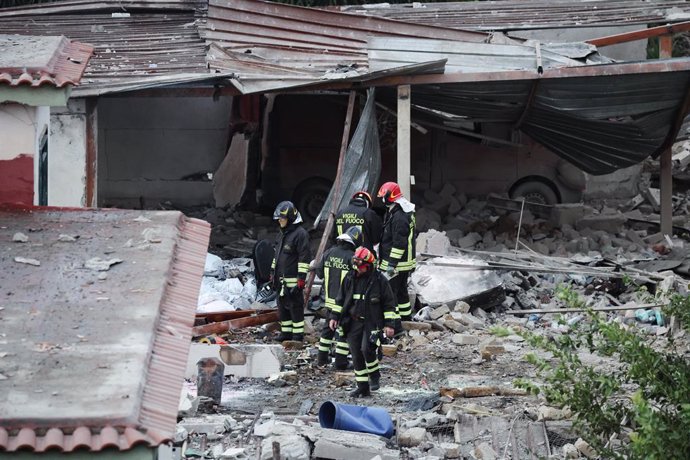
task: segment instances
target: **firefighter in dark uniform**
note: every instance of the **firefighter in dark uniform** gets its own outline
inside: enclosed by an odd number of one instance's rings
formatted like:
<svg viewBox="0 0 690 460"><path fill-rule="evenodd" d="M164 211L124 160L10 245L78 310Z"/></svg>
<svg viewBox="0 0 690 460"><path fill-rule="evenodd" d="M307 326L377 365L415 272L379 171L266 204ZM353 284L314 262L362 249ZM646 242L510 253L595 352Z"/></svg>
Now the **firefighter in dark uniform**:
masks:
<svg viewBox="0 0 690 460"><path fill-rule="evenodd" d="M278 293L278 307L281 332L277 340L282 341L288 340L304 341L304 303L303 292L311 258L308 232L299 225L303 220L292 202L284 201L279 203L274 212L273 219L278 221L280 228L280 234L277 240L274 257L271 268L271 281L273 289Z"/></svg>
<svg viewBox="0 0 690 460"><path fill-rule="evenodd" d="M339 313L333 312L329 324L331 329L341 326L346 336L352 358L357 387L350 395L354 397L370 396L370 391L379 389L380 383L380 374L378 358L378 351L382 331L388 338L394 335L395 299L386 277L375 268L375 256L366 247L358 247L352 259L353 269L346 276L336 302L343 310Z"/></svg>
<svg viewBox="0 0 690 460"><path fill-rule="evenodd" d="M323 279L325 306L329 311L329 318L331 312L340 313L342 309L336 302L336 298L340 290L343 280L352 267L352 259L355 249L361 245L362 233L358 226L352 226L343 234L337 237L335 246L326 251L316 269L316 274ZM346 370L348 362L349 347L344 337L341 327L335 331L330 328L327 322L321 333L318 349L318 366L324 366L330 362L329 353L333 344L335 343L335 368L339 370Z"/></svg>
<svg viewBox="0 0 690 460"><path fill-rule="evenodd" d="M379 249L379 269L386 274L397 301L397 314L400 320L410 320L412 315L412 308L407 288L409 275L416 267L415 232L415 205L403 197L399 184L392 182L382 184L377 196L382 199L387 209L383 225L383 234ZM399 320L396 324L396 333L402 332Z"/></svg>
<svg viewBox="0 0 690 460"><path fill-rule="evenodd" d="M380 242L382 230L382 222L380 217L375 211L371 209L373 203L370 195L365 191L359 191L354 193L348 205L337 214L333 231L332 238L345 233L350 227L355 226L359 227L362 233L362 245L373 252L376 245Z"/></svg>

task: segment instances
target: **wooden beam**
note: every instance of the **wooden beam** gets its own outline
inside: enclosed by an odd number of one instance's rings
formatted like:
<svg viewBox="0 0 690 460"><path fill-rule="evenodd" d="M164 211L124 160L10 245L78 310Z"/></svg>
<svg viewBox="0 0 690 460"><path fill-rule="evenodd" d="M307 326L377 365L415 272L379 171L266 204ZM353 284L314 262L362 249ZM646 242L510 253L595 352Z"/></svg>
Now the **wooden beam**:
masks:
<svg viewBox="0 0 690 460"><path fill-rule="evenodd" d="M319 245L315 259L317 262L321 259L334 224L334 215L337 210L336 207L340 200L342 173L344 165L344 159L347 151L356 95L356 91L352 90L349 95L348 104L342 139L338 165L334 184L333 195L328 215L328 219ZM315 275L315 271L310 271L307 278L306 286L304 292L304 301L306 306L310 297L312 287Z"/></svg>
<svg viewBox="0 0 690 460"><path fill-rule="evenodd" d="M279 315L277 310L271 310L267 312L263 312L259 310L257 315L240 318L193 327L193 336L196 337L212 334L221 334L230 331L240 329L247 327L257 326L277 321L279 320Z"/></svg>
<svg viewBox="0 0 690 460"><path fill-rule="evenodd" d="M660 217L660 229L662 234L671 236L673 235L672 208L672 150L669 146L660 154L660 206L661 210Z"/></svg>
<svg viewBox="0 0 690 460"><path fill-rule="evenodd" d="M405 197L410 198L411 188L410 143L411 102L411 89L410 85L403 85L398 86L397 107L397 181Z"/></svg>
<svg viewBox="0 0 690 460"><path fill-rule="evenodd" d="M84 205L87 207L97 207L97 144L98 146L97 137L98 130L97 123L97 98L87 98L85 102L86 112L86 147L85 170L85 201Z"/></svg>
<svg viewBox="0 0 690 460"><path fill-rule="evenodd" d="M586 42L596 46L601 47L650 38L682 32L690 30L690 21L672 24L645 29L638 30L619 34L586 40Z"/></svg>

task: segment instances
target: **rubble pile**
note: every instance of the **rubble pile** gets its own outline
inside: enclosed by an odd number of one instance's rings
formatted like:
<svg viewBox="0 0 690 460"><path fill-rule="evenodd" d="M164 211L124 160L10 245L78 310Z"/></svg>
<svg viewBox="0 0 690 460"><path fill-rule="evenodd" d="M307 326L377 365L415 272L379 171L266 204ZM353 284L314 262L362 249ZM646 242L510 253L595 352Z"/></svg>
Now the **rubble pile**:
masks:
<svg viewBox="0 0 690 460"><path fill-rule="evenodd" d="M219 458L441 459L446 458L597 458L593 449L573 432L569 410L549 406L543 397L529 395L514 385L517 378L541 384L535 370L524 358L531 353L549 359L549 354L528 345L521 334L526 331L549 337L568 333L575 324L587 320L583 308L594 308L607 318L664 341L674 334L674 328L656 307L668 292L686 292L688 282L680 278L689 259L684 239L661 236L639 199L613 207L576 204L518 209L511 200L469 200L447 186L418 209L418 265L409 286L416 313L413 321L403 323L404 333L383 347L381 388L367 399L350 399L348 392L354 385L354 373L316 367L316 345L323 320L317 315L306 315L307 347L286 348L284 354L274 355L270 376L254 358L227 360L221 405L202 416L200 408L184 406L175 443L181 456ZM391 440L370 434L321 428L318 418L319 407L328 400L384 408L391 415L396 431ZM205 283L220 292L239 296L225 302L240 310L253 301L240 293L252 280L251 264L245 259L222 260L209 257ZM270 325L231 331L223 336L230 345L212 345L215 354L240 347L277 347L265 344ZM581 362L610 369L618 364L609 358L582 352ZM225 235L237 231L222 217ZM270 230L253 230L252 236L267 235ZM193 375L186 390L195 395ZM224 292L221 283L234 287Z"/></svg>

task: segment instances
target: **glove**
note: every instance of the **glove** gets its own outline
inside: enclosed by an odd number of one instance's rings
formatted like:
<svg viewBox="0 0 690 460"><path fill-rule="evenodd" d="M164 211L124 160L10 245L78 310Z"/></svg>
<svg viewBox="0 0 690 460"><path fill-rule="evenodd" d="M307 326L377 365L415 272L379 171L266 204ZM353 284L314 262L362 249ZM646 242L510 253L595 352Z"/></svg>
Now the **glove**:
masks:
<svg viewBox="0 0 690 460"><path fill-rule="evenodd" d="M304 289L306 284L305 280L300 278L300 279L297 280L297 288L301 290L303 290Z"/></svg>
<svg viewBox="0 0 690 460"><path fill-rule="evenodd" d="M396 271L395 266L389 264L386 270L386 274L390 277L392 277L395 273Z"/></svg>

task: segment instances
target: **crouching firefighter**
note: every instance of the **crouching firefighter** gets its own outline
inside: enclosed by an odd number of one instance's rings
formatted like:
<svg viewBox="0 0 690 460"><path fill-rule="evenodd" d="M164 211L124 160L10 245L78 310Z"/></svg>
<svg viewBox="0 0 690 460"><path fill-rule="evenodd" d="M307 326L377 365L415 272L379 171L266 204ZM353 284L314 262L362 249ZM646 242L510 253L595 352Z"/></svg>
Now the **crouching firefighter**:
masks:
<svg viewBox="0 0 690 460"><path fill-rule="evenodd" d="M375 257L367 248L358 247L352 259L353 269L346 276L336 302L343 310L339 313L333 312L328 326L334 331L339 324L344 331L352 358L357 388L351 393L352 397L370 396L370 391L379 389L380 383L380 375L378 355L382 330L387 337L392 337L394 333L394 326L396 302L389 284L385 276L375 269Z"/></svg>
<svg viewBox="0 0 690 460"><path fill-rule="evenodd" d="M278 293L278 307L281 332L277 340L282 341L288 340L303 341L304 337L304 304L303 291L311 257L310 253L309 236L306 230L297 224L302 223L302 218L292 202L288 201L280 202L274 212L273 219L278 221L280 228L280 234L277 240L275 254L272 264L271 277L272 288Z"/></svg>
<svg viewBox="0 0 690 460"><path fill-rule="evenodd" d="M339 314L343 308L335 302L346 274L350 271L355 249L362 244L362 233L358 226L353 226L336 238L336 245L326 251L316 269L316 274L324 281L325 305L329 312L329 318L331 313ZM328 320L321 333L318 349L318 366L324 366L330 362L329 354L332 346L335 342L335 368L339 370L346 370L348 363L349 346L345 340L342 328L338 327L335 331L329 328Z"/></svg>

